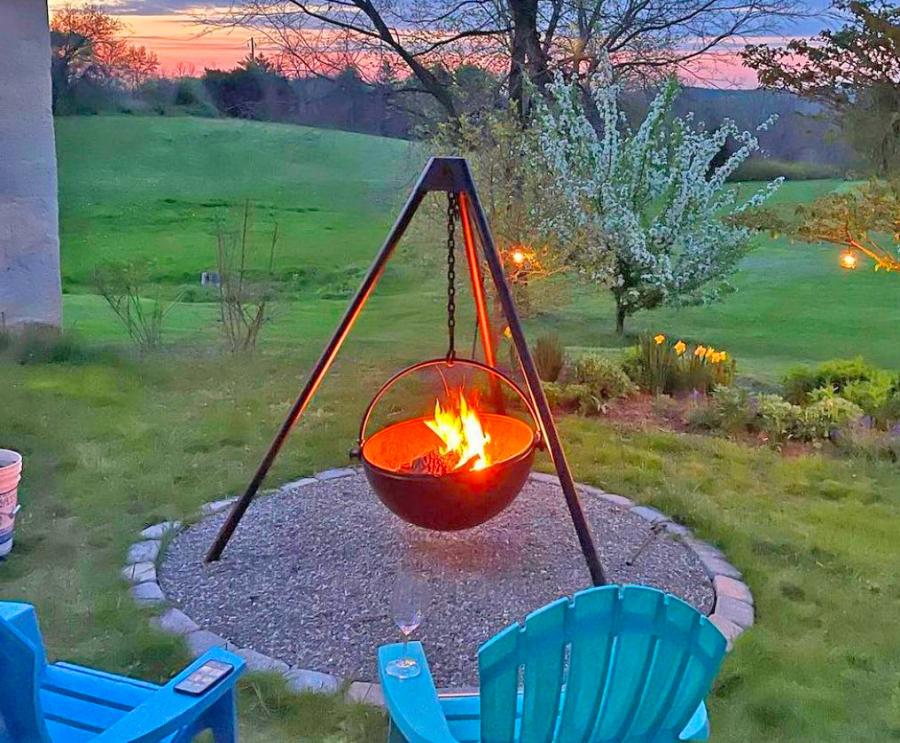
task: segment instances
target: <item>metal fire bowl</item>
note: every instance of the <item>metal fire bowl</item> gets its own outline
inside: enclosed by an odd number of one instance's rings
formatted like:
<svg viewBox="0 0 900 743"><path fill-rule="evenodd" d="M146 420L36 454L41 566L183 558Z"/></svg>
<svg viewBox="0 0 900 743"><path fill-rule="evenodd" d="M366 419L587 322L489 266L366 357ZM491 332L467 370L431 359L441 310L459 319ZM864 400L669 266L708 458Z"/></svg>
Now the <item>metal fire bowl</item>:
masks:
<svg viewBox="0 0 900 743"><path fill-rule="evenodd" d="M425 418L413 419L390 425L372 435L362 446L361 458L367 479L378 496L388 509L409 523L432 530L451 531L471 528L483 523L503 511L517 496L528 477L534 459L538 436L530 426L517 418L498 414L481 414L482 425L491 438L488 450L494 463L484 470L455 472L441 477L396 471L402 466L434 448L439 440L424 425Z"/></svg>

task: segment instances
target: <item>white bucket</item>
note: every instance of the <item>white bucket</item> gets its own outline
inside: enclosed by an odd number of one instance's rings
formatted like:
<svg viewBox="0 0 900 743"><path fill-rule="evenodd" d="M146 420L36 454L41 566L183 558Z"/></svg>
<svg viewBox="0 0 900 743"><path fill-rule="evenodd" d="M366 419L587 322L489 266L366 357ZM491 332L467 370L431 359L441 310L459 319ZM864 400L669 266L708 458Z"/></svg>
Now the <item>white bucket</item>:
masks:
<svg viewBox="0 0 900 743"><path fill-rule="evenodd" d="M22 467L22 456L17 452L5 449L0 449L0 558L7 556L12 548L15 517L19 509L17 498L17 493Z"/></svg>

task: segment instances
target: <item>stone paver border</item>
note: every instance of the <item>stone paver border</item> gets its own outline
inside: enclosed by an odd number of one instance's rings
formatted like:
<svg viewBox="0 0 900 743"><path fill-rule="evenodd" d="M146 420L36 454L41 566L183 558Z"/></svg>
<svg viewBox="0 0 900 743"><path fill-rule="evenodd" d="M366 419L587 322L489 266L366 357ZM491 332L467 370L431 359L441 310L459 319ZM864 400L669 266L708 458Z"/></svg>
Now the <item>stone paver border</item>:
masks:
<svg viewBox="0 0 900 743"><path fill-rule="evenodd" d="M152 620L154 625L165 632L183 637L192 655L196 657L212 647L223 647L241 656L251 671L279 673L284 677L290 690L298 693L307 691L333 693L343 690L349 700L383 706L383 697L379 683L359 681L344 681L333 675L290 665L279 659L265 655L251 648L240 648L221 636L202 628L181 610L169 604L158 582L157 566L166 542L183 527L180 521L165 521L143 529L139 539L128 550L126 564L122 571L123 578L130 583L132 599L140 606L163 608L163 612ZM753 624L755 616L754 599L739 570L730 564L720 549L694 538L690 530L652 507L639 505L624 496L608 493L596 487L578 484L579 491L603 499L616 506L628 510L653 524L661 523L664 530L681 541L697 555L713 584L715 599L713 611L709 618L727 638L729 651L738 636ZM333 480L358 474L359 468L334 468L288 483L265 494L297 489L317 482ZM201 505L200 518L218 513L230 507L237 498L226 498ZM557 476L533 472L530 479L559 486ZM451 694L459 690L446 690Z"/></svg>

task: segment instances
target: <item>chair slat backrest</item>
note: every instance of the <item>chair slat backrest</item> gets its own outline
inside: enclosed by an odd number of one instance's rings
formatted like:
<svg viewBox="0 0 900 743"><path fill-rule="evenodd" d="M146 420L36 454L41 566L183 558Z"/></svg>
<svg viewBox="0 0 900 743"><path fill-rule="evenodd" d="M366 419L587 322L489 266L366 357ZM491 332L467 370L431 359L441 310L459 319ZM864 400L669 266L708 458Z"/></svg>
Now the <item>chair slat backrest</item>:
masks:
<svg viewBox="0 0 900 743"><path fill-rule="evenodd" d="M491 743L581 741L676 740L706 694L724 656L726 641L717 628L696 610L677 598L644 586L607 586L579 592L572 600L560 599L527 616L524 625L514 624L483 645L479 652L482 740ZM517 715L520 669L524 684L521 714Z"/></svg>
<svg viewBox="0 0 900 743"><path fill-rule="evenodd" d="M0 616L0 741L20 743L43 743L49 739L40 709L39 698L39 676L42 669L41 654L24 634L5 619Z"/></svg>

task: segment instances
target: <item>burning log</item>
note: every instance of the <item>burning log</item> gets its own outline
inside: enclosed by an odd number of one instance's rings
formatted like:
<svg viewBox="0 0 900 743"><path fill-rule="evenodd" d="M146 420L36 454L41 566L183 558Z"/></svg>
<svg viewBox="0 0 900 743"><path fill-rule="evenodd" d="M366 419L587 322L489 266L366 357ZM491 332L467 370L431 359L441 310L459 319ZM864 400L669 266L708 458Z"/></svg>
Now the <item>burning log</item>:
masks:
<svg viewBox="0 0 900 743"><path fill-rule="evenodd" d="M438 450L433 450L401 466L399 471L404 473L429 475L435 477L441 477L458 470L465 471L475 471L478 458L474 455L464 462L459 462L459 454L455 452L449 452L443 455Z"/></svg>

